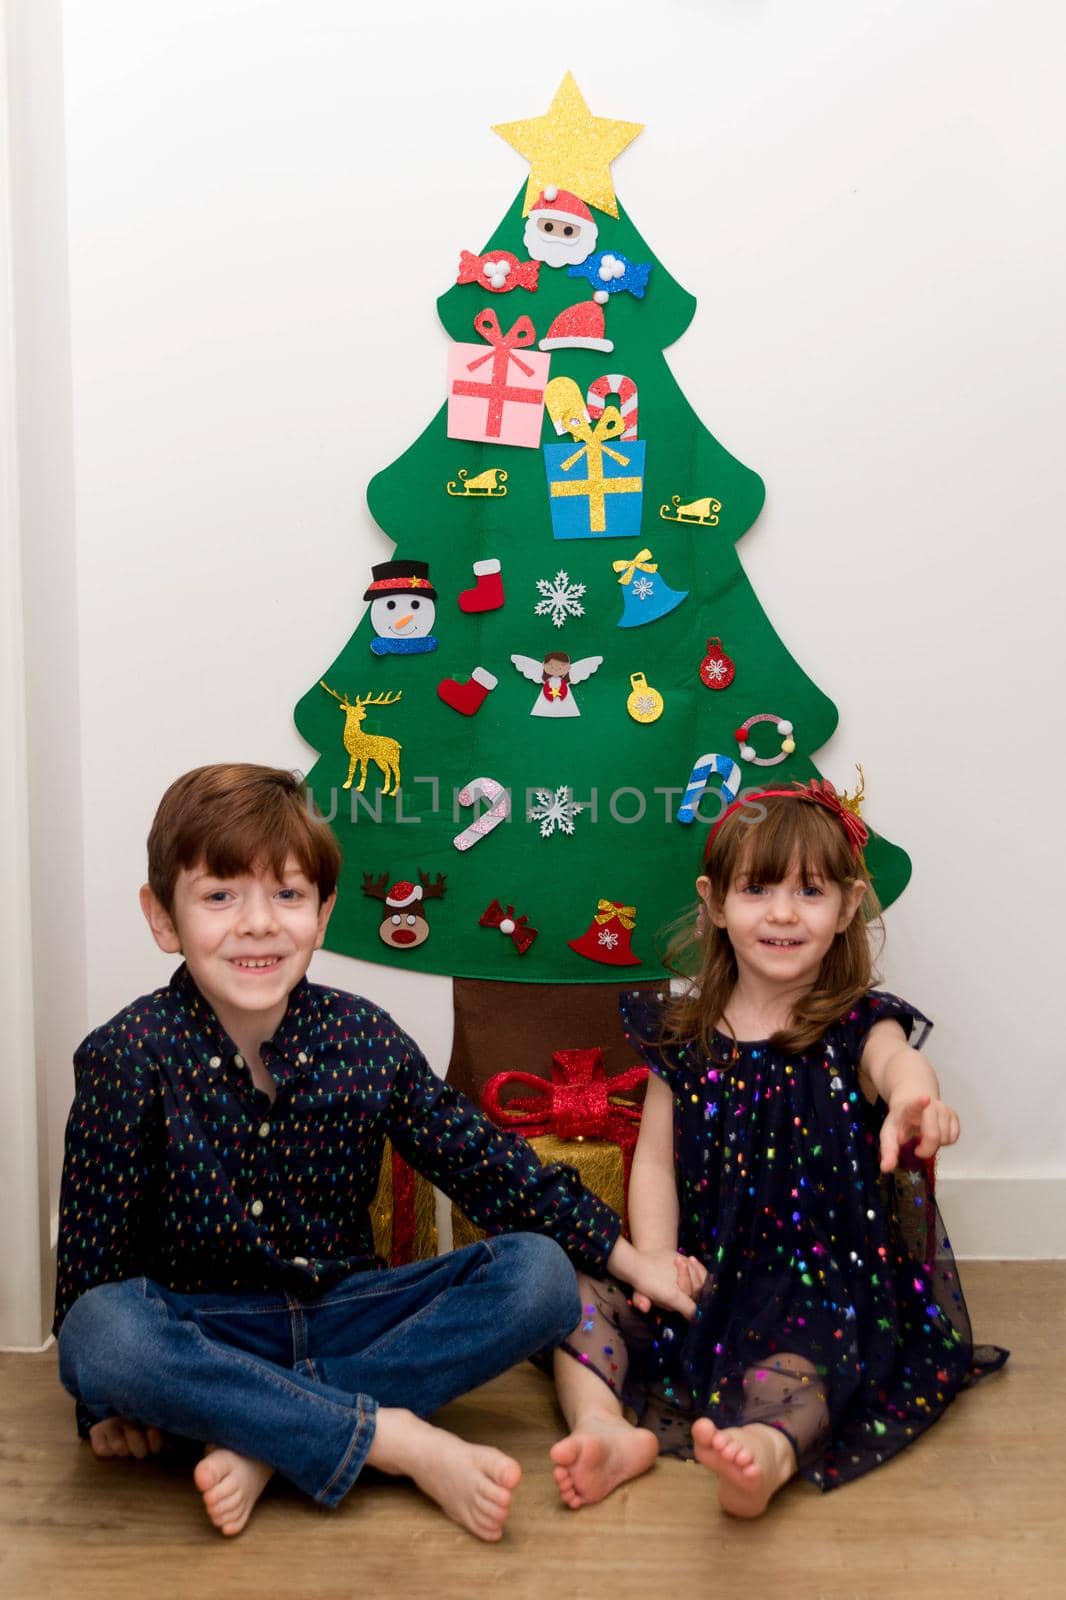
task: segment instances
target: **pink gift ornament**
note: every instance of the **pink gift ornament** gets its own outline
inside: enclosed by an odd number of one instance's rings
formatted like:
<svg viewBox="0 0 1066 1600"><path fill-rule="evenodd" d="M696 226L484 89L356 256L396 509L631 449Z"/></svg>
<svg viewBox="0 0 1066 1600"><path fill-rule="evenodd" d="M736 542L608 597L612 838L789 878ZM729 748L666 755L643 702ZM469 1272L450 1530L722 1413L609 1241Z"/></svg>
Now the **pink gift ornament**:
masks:
<svg viewBox="0 0 1066 1600"><path fill-rule="evenodd" d="M540 445L544 389L549 373L550 355L529 351L529 355L518 355L535 343L536 333L529 316L521 316L503 334L495 310L486 307L474 319L475 330L489 343L490 349L463 343L453 344L449 352L447 437L536 448Z"/></svg>

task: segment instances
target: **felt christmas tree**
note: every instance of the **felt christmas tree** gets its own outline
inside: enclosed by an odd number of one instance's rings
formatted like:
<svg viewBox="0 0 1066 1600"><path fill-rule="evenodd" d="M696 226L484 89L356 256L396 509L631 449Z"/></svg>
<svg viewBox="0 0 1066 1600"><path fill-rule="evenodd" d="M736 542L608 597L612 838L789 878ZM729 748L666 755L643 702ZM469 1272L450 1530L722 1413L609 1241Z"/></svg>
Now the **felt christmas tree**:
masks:
<svg viewBox="0 0 1066 1600"><path fill-rule="evenodd" d="M496 129L530 162L530 177L483 249L459 238L457 280L437 302L450 345L441 360L447 374L437 412L409 449L369 483L368 507L396 550L350 578L353 617L362 596L370 608L294 712L299 730L318 754L307 781L345 852L340 891L327 942L333 950L414 970L525 982L618 982L623 963L635 979L660 975L661 931L695 902L693 885L707 828L736 794L821 777L813 759L837 726L836 708L788 653L748 582L735 547L763 506L764 483L709 433L674 380L663 353L691 323L696 303L657 259L615 198L610 165L640 126L592 116L569 74L545 115ZM866 854L882 903L890 903L910 876L905 852L873 832Z"/></svg>

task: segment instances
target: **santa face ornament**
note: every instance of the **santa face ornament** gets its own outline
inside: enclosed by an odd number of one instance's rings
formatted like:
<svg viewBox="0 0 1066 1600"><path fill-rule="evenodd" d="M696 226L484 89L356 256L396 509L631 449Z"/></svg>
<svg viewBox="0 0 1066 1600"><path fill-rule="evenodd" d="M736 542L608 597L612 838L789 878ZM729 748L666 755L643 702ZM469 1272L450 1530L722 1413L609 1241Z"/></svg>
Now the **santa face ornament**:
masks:
<svg viewBox="0 0 1066 1600"><path fill-rule="evenodd" d="M545 188L528 215L523 238L526 250L531 259L542 262L552 268L568 267L582 264L596 248L598 230L589 208L575 194L550 186Z"/></svg>

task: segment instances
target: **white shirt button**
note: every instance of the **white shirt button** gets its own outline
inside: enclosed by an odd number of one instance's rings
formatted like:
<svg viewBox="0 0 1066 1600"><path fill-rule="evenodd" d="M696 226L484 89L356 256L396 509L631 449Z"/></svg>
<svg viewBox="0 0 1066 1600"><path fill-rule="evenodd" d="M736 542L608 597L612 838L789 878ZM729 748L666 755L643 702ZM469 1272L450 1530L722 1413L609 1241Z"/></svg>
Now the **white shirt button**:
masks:
<svg viewBox="0 0 1066 1600"><path fill-rule="evenodd" d="M305 1267L309 1265L308 1259L301 1256L297 1256L293 1258L293 1264L301 1267Z"/></svg>
<svg viewBox="0 0 1066 1600"><path fill-rule="evenodd" d="M234 1057L234 1065L239 1068L243 1068L245 1065L245 1061L243 1057L240 1053L236 1053Z"/></svg>
<svg viewBox="0 0 1066 1600"><path fill-rule="evenodd" d="M263 1201L259 1200L255 1200L250 1207L251 1214L255 1217L259 1217L262 1213L264 1209Z"/></svg>
<svg viewBox="0 0 1066 1600"><path fill-rule="evenodd" d="M297 1056L297 1062L301 1065L307 1065L309 1058L305 1052L300 1051Z"/></svg>
<svg viewBox="0 0 1066 1600"><path fill-rule="evenodd" d="M266 1138L269 1134L271 1130L269 1122L265 1121L258 1126L258 1133L261 1138Z"/></svg>
<svg viewBox="0 0 1066 1600"><path fill-rule="evenodd" d="M217 1056L210 1057L207 1064L210 1069L215 1070L219 1069L222 1065L221 1057Z"/></svg>

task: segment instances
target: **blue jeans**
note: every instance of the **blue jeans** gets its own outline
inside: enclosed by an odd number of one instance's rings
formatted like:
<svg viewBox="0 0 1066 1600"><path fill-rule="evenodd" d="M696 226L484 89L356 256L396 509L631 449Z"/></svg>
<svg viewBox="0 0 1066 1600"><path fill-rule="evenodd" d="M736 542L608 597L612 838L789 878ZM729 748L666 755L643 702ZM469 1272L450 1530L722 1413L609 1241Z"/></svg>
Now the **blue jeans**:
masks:
<svg viewBox="0 0 1066 1600"><path fill-rule="evenodd" d="M220 1445L266 1462L325 1507L337 1505L357 1478L374 1437L377 1406L402 1407L424 1417L540 1349L560 1342L579 1320L580 1306L573 1269L560 1247L542 1235L511 1234L399 1269L354 1273L317 1298L301 1299L283 1293L179 1294L143 1278L101 1285L84 1293L71 1308L58 1335L61 1382L98 1420L122 1414L172 1434Z"/></svg>

